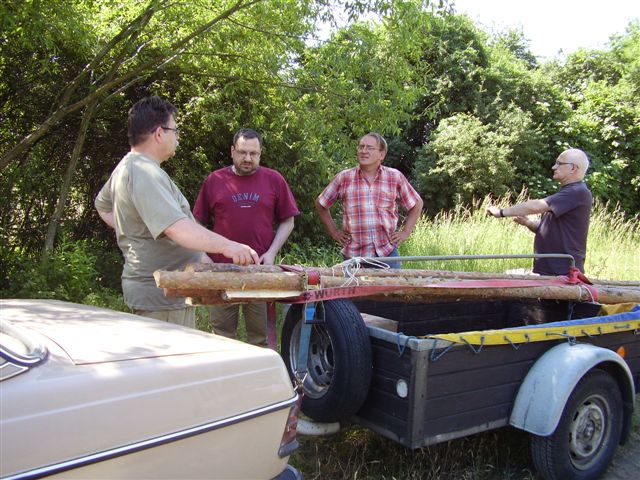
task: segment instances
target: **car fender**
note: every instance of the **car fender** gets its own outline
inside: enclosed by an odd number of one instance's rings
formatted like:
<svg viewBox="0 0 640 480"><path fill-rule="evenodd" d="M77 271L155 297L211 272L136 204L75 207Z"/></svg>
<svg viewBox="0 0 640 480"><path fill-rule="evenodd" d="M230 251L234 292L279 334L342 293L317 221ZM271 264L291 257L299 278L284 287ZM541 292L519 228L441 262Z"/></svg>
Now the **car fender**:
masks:
<svg viewBox="0 0 640 480"><path fill-rule="evenodd" d="M634 385L633 378L629 369L623 358L611 350L589 344L572 344L567 342L556 346L544 353L531 368L521 385L515 400L509 422L512 426L540 436L548 436L554 432L564 409L566 402L577 384L586 373L593 368L606 363L608 372L613 373L621 388L621 392L625 403L633 400ZM627 422L629 416L625 415Z"/></svg>

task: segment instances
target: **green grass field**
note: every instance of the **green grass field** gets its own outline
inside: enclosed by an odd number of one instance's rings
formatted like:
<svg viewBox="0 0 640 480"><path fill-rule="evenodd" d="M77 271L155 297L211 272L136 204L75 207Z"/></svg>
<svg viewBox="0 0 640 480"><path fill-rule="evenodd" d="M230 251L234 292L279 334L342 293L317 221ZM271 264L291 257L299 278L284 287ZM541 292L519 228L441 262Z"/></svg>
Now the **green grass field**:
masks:
<svg viewBox="0 0 640 480"><path fill-rule="evenodd" d="M417 224L411 237L401 247L401 255L461 255L484 254L530 254L533 250L533 233L509 218L498 219L485 215L485 209L489 199L487 199L472 210L461 208L452 212L442 213L433 219L422 218ZM587 246L587 258L585 264L586 275L593 278L623 280L640 280L640 223L634 219L625 219L624 213L618 210L612 211L597 203L592 213ZM506 260L476 260L429 262L413 262L404 268L420 268L442 270L496 272L502 272L512 269L530 269L532 262L527 259L510 259Z"/></svg>

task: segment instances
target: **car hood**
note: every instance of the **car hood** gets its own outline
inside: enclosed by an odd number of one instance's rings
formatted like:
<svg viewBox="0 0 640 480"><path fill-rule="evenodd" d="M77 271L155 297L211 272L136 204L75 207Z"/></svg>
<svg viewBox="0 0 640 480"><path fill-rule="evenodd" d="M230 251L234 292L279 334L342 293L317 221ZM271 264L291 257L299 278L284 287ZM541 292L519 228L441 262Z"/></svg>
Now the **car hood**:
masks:
<svg viewBox="0 0 640 480"><path fill-rule="evenodd" d="M90 478L182 478L178 472L185 458L187 471L201 472L205 465L212 465L210 475L216 476L216 465L232 461L225 446L218 448L219 444L242 444L254 454L253 441L269 443L261 449L263 462L276 457L294 394L291 383L281 357L273 350L257 347L178 325L93 307L48 300L0 300L2 354L0 367L23 366L22 371L1 381L0 450L0 477L62 462L90 459L95 455L103 455L106 470L83 470L60 477ZM36 345L46 347L48 354L38 363L25 367L19 363ZM287 459L275 459L280 468ZM267 440L257 441L256 431ZM273 466L270 478L279 470ZM197 463L200 469L190 468Z"/></svg>
<svg viewBox="0 0 640 480"><path fill-rule="evenodd" d="M125 314L90 306L73 304L52 300L1 300L0 305L1 318L20 328L42 335L59 346L68 356L72 362L78 365L199 353L245 351L248 345L205 332L130 314ZM212 341L213 337L220 341Z"/></svg>

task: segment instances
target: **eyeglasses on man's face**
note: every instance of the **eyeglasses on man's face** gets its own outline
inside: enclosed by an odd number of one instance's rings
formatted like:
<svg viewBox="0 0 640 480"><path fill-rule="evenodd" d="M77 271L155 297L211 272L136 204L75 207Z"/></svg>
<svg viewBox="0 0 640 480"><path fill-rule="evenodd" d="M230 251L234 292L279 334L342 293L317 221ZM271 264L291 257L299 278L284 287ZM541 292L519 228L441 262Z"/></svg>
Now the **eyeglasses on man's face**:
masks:
<svg viewBox="0 0 640 480"><path fill-rule="evenodd" d="M574 166L575 164L571 162L566 162L556 161L555 164L557 166L570 165Z"/></svg>
<svg viewBox="0 0 640 480"><path fill-rule="evenodd" d="M176 127L175 128L171 127L161 126L160 128L164 129L162 130L166 130L173 131L177 137L178 136L180 135L180 129Z"/></svg>
<svg viewBox="0 0 640 480"><path fill-rule="evenodd" d="M359 151L363 151L372 152L379 149L377 148L379 147L368 145L361 144L357 146L357 150Z"/></svg>
<svg viewBox="0 0 640 480"><path fill-rule="evenodd" d="M260 151L250 151L240 150L234 149L235 154L242 158L248 155L251 159L255 159L259 157L260 157L261 153Z"/></svg>

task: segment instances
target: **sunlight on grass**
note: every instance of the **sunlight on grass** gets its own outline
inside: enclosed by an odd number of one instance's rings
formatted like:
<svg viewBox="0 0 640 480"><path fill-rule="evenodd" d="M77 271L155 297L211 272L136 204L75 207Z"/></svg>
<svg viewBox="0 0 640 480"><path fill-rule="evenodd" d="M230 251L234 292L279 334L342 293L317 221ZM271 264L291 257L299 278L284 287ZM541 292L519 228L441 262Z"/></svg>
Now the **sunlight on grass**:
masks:
<svg viewBox="0 0 640 480"><path fill-rule="evenodd" d="M433 218L422 217L417 223L411 236L400 248L400 255L407 256L475 255L505 254L532 254L534 234L524 227L515 223L512 218L498 219L485 215L486 207L490 204L505 207L509 205L506 197L497 199L487 198L471 207L461 207L439 214ZM600 279L640 280L640 223L620 210L596 201L591 218L585 267L587 276ZM405 262L403 268L438 270L492 272L502 273L508 270L520 269L530 272L532 265L532 259L490 259L486 260L464 260ZM288 244L285 248L279 263L309 266L331 266L343 261L337 244L324 245L306 238L304 242ZM526 200L526 192L522 192L514 203Z"/></svg>
<svg viewBox="0 0 640 480"><path fill-rule="evenodd" d="M510 219L497 219L486 215L485 211L492 199L488 197L471 209L462 207L449 212L442 212L433 219L421 218L411 236L401 248L401 254L409 256L426 255L521 254L533 253L533 233ZM640 226L633 220L626 219L623 211L610 209L597 201L592 214L587 248L586 273L593 278L625 280L640 280ZM510 269L531 269L531 259L496 260L433 261L405 263L405 268L420 268L438 270L501 272ZM491 203L507 206L504 198Z"/></svg>
<svg viewBox="0 0 640 480"><path fill-rule="evenodd" d="M587 256L585 268L588 275L595 278L605 278L623 280L640 280L640 224L636 219L626 220L624 213L618 209L612 212L608 211L605 205L596 203L591 219L587 248Z"/></svg>

